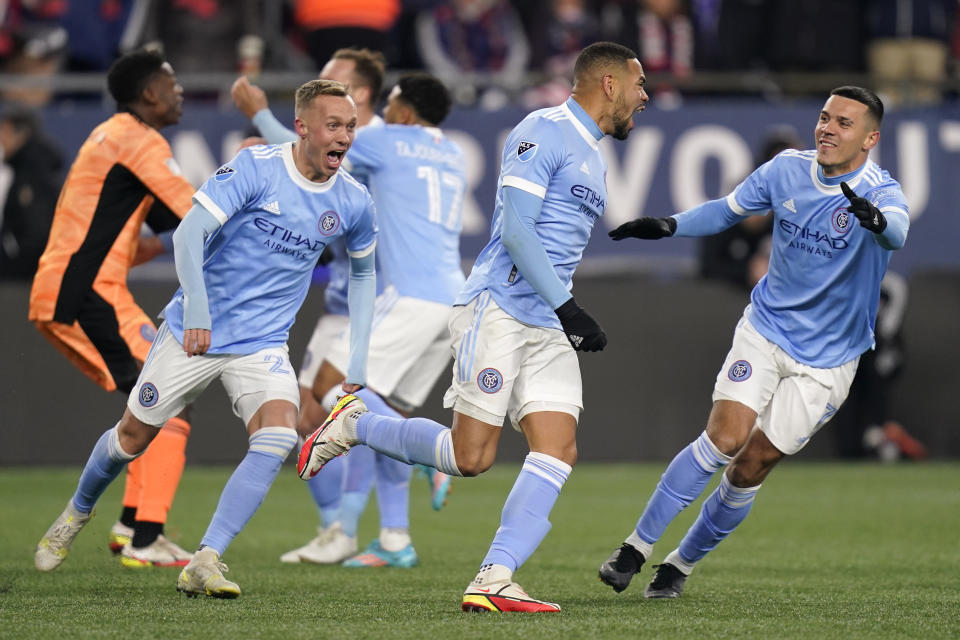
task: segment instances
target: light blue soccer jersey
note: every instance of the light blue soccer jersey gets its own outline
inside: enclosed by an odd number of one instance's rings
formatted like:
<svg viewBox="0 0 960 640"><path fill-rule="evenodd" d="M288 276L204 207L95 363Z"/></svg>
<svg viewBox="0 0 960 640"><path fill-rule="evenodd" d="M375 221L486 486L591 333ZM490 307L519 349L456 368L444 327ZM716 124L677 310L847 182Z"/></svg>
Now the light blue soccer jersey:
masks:
<svg viewBox="0 0 960 640"><path fill-rule="evenodd" d="M347 298L349 275L349 263L343 241L332 242L333 259L327 264L328 274L328 283L324 291L324 311L327 314L348 316L348 305ZM286 127L267 109L263 109L253 116L253 122L270 144L280 144L284 142L292 142L297 140L297 134ZM383 120L378 116L374 115L366 126L358 128L383 126Z"/></svg>
<svg viewBox="0 0 960 640"><path fill-rule="evenodd" d="M346 165L352 174L367 185L377 205L377 214L380 231L377 250L378 271L386 285L393 285L400 295L451 305L465 282L460 263L459 241L463 198L466 186L465 161L463 151L437 128L412 125L387 125L358 131L354 142L346 157Z"/></svg>
<svg viewBox="0 0 960 640"><path fill-rule="evenodd" d="M880 237L862 227L847 207L849 203L839 185L842 180L882 211L890 228L902 229L904 236L909 225L908 206L898 183L869 159L859 170L834 178L825 178L815 159L816 151L786 150L756 170L727 197L727 204L738 213L774 211L774 225L769 270L752 291L749 321L762 334L800 362L820 368L835 367L852 360L873 346L873 330L877 311L880 286L892 252L880 245Z"/></svg>
<svg viewBox="0 0 960 640"><path fill-rule="evenodd" d="M348 315L348 306L347 302L349 273L349 261L342 241L334 244L334 259L328 264L329 280L324 292L324 310L325 314ZM383 125L383 119L375 115L368 124L357 128L357 133L370 128L377 128ZM382 284L378 278L378 291L382 289ZM360 179L361 183L368 186L364 180Z"/></svg>
<svg viewBox="0 0 960 640"><path fill-rule="evenodd" d="M263 145L246 148L205 182L195 194L193 200L214 215L223 226L208 238L204 247L203 276L209 303L212 345L207 353L249 354L269 346L283 345L309 287L311 275L324 246L342 237L351 255L362 256L373 250L376 239L375 205L366 189L342 169L324 183L309 182L296 168L292 154L292 142L279 145ZM162 314L178 342L183 340L183 290L179 289Z"/></svg>
<svg viewBox="0 0 960 640"><path fill-rule="evenodd" d="M560 329L561 325L554 311L518 271L501 241L503 198L502 189L507 186L523 190L543 199L543 206L535 230L561 282L569 289L574 271L579 264L595 223L604 213L607 196L605 179L606 166L597 144L604 135L597 125L571 97L562 105L532 112L511 131L505 143L491 229L491 239L481 252L456 303L465 304L486 289L502 309L516 319L530 325Z"/></svg>

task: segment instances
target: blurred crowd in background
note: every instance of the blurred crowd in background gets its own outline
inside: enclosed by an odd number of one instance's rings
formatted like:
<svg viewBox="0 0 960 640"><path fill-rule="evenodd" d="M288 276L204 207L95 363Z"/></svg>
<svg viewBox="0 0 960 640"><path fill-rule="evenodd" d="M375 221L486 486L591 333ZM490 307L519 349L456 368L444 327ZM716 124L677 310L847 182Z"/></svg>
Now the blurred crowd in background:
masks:
<svg viewBox="0 0 960 640"><path fill-rule="evenodd" d="M2 0L0 6L0 74L45 74L105 71L117 54L143 46L161 47L179 75L195 73L262 73L318 70L336 49L346 46L364 46L384 52L391 70L427 69L456 87L458 101L496 108L509 100L531 107L554 103L566 96L573 59L582 47L597 40L613 40L636 49L650 77L652 94L667 98L689 91L740 91L716 73L860 72L872 74L880 91L891 103L928 104L957 97L956 80L960 71L958 0L440 0ZM41 104L53 95L50 91L21 91L14 96L8 88L6 98ZM698 73L715 73L711 84L694 83Z"/></svg>
<svg viewBox="0 0 960 640"><path fill-rule="evenodd" d="M45 136L35 111L53 101L103 98L103 74L120 53L144 47L161 49L193 99L222 99L236 74L247 75L264 85L271 75L300 74L284 88L288 93L319 70L340 47L365 47L383 52L392 72L427 69L452 87L458 103L492 110L514 103L530 109L557 104L569 96L573 62L583 47L598 40L613 40L636 50L648 76L648 90L662 109L677 105L688 95L747 95L765 97L822 95L833 86L858 78L879 91L888 108L935 105L960 98L960 0L6 0L4 0L0 4L0 196L0 279L31 281L43 249L66 164L59 147ZM839 455L926 458L926 449L886 415L885 397L902 364L901 331L907 284L893 273L885 282L875 351L869 352L836 429ZM754 218L700 243L700 276L725 282L746 294L766 271L772 222L769 216ZM782 150L802 146L795 130L772 131L756 154L758 165ZM821 75L820 84L790 78L790 74ZM93 74L86 85L63 82L63 78ZM15 77L48 78L49 82L17 83Z"/></svg>

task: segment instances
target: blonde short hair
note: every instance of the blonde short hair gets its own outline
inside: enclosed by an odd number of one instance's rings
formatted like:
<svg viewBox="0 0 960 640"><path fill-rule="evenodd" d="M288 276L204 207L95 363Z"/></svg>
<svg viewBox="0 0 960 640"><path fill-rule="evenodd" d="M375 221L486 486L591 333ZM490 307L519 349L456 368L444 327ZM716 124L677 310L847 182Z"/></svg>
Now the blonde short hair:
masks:
<svg viewBox="0 0 960 640"><path fill-rule="evenodd" d="M295 97L295 113L297 117L307 108L316 97L321 96L349 97L347 86L337 81L320 79L315 79L307 82L302 85L297 89Z"/></svg>

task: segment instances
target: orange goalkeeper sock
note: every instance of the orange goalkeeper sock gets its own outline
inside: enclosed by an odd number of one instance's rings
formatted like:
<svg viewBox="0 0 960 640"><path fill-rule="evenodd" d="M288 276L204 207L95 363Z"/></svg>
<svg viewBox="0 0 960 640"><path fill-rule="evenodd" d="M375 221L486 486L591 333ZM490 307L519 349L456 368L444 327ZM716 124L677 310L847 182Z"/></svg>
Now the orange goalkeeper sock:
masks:
<svg viewBox="0 0 960 640"><path fill-rule="evenodd" d="M141 491L137 505L136 520L164 524L171 506L185 465L185 450L190 430L190 424L181 418L175 417L167 421L145 452L137 461L141 463L140 470Z"/></svg>

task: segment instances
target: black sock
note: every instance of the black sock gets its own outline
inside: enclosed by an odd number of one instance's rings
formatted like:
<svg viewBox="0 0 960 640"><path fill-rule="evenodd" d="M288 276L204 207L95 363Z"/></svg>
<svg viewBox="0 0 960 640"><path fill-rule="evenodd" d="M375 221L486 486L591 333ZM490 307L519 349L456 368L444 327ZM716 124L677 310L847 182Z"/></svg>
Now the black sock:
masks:
<svg viewBox="0 0 960 640"><path fill-rule="evenodd" d="M151 545L163 531L163 523L144 521L136 521L134 525L134 534L132 539L131 546L137 548L142 548Z"/></svg>
<svg viewBox="0 0 960 640"><path fill-rule="evenodd" d="M124 506L119 519L121 523L125 526L129 527L133 527L135 523L135 516L137 508L133 507Z"/></svg>

